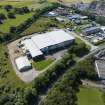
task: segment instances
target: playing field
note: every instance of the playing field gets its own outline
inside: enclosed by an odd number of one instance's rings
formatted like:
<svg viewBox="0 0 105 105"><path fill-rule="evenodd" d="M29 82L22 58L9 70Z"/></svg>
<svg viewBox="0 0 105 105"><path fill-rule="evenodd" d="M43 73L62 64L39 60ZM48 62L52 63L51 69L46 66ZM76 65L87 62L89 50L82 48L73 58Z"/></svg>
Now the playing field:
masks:
<svg viewBox="0 0 105 105"><path fill-rule="evenodd" d="M96 89L83 87L81 89L80 87L80 92L77 94L78 98L78 104L76 105L104 105L104 103L102 99L102 92Z"/></svg>

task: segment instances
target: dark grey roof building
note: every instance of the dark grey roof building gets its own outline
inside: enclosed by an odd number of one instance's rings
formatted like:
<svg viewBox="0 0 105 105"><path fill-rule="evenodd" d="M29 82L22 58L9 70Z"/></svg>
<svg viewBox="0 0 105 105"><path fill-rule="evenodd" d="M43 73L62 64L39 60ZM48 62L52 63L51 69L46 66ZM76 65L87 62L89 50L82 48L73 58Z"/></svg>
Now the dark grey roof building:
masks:
<svg viewBox="0 0 105 105"><path fill-rule="evenodd" d="M97 33L103 31L99 28L101 27L88 27L90 28L86 28L82 30L82 33L85 35L89 35Z"/></svg>

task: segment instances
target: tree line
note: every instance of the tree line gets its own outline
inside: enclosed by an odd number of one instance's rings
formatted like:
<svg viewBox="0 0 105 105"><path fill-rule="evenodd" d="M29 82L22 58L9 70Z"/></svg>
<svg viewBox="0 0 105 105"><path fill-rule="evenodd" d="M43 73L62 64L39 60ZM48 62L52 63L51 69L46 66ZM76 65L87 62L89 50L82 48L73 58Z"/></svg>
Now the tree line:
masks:
<svg viewBox="0 0 105 105"><path fill-rule="evenodd" d="M89 58L89 59L84 60L78 63L77 64L76 66L70 69L64 74L62 78L59 79L56 83L51 89L48 93L44 100L41 100L43 101L39 104L42 105L77 105L77 97L76 95L78 91L79 93L79 86L82 84L81 79L85 79L96 80L98 79L98 77L94 69L93 61L94 63L93 59Z"/></svg>

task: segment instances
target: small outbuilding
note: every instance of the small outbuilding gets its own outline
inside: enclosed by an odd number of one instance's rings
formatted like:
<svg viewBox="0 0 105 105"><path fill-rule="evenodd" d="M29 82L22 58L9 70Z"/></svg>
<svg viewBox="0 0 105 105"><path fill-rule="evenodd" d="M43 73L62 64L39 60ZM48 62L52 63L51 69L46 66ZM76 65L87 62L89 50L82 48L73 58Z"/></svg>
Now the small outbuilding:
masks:
<svg viewBox="0 0 105 105"><path fill-rule="evenodd" d="M22 56L18 58L15 60L15 61L17 68L20 72L26 71L32 68L32 66L27 57L26 56Z"/></svg>
<svg viewBox="0 0 105 105"><path fill-rule="evenodd" d="M56 17L56 20L60 22L64 22L66 20L64 18L60 17Z"/></svg>

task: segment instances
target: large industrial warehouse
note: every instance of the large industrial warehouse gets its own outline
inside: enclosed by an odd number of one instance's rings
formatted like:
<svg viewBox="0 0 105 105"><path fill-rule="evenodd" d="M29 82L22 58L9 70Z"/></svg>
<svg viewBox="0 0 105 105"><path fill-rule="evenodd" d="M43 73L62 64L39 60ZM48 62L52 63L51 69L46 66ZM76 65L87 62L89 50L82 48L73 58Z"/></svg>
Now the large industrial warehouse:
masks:
<svg viewBox="0 0 105 105"><path fill-rule="evenodd" d="M21 45L23 46L22 48L24 52L24 53L29 54L31 54L29 55L33 58L39 58L39 57L44 55L44 54L59 48L65 47L72 44L74 42L75 38L71 35L70 35L64 31L62 30L55 30L57 31L48 32L43 34L33 35L32 36L32 37L25 39L21 41Z"/></svg>

